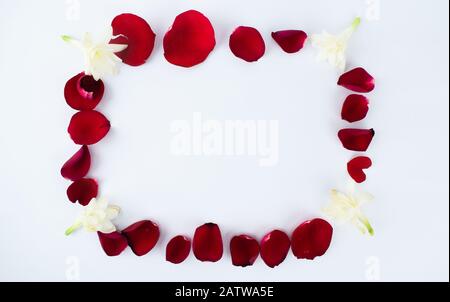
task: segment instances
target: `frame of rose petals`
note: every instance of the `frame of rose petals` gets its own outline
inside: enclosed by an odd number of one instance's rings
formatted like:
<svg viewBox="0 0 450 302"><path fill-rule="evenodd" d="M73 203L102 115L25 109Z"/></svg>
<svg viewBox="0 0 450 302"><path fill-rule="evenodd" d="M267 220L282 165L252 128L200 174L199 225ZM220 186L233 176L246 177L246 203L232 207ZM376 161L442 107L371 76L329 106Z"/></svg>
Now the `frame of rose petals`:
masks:
<svg viewBox="0 0 450 302"><path fill-rule="evenodd" d="M114 216L114 212L104 202L96 201L98 186L96 180L86 177L90 167L91 159L89 148L106 136L110 128L110 123L104 115L94 109L101 100L105 89L102 80L81 72L68 81L63 92L68 105L78 111L71 119L68 129L71 139L82 147L64 165L61 170L62 177L73 181L67 190L68 199L72 202L81 204L97 222L103 218L94 215ZM294 255L300 259L311 259L324 255L331 243L333 228L327 221L317 218L302 223L292 232L291 236L280 230L272 230L259 241L246 234L234 236L229 243L232 265L245 267L253 264L259 255L268 266L273 268L283 262L291 249ZM207 17L196 11L190 10L177 16L170 30L165 34L163 43L164 55L168 62L183 67L191 67L203 62L216 45L213 27ZM118 232L109 220L90 231L97 231L102 248L108 256L118 256L128 245L138 257L149 253L157 243L159 238L159 226L150 220L141 220ZM126 49L115 54L126 64L136 66L143 65L152 52L154 46L155 36L150 26L144 19L132 14L121 14L112 21L113 33L115 37L110 43L128 45ZM192 242L192 249L196 258L201 261L215 262L221 259L223 254L223 241L219 225L212 223L206 223L195 230ZM230 35L229 46L235 56L248 62L255 62L265 54L265 42L256 28L240 26ZM374 135L373 129L355 129L349 128L338 131L338 137L346 149L362 152L366 151ZM362 68L357 68L343 74L338 81L338 85L359 93L366 93L374 90L374 79ZM350 123L364 119L368 110L368 99L360 94L350 94L345 101L341 114L342 118ZM307 38L306 32L297 30L285 30L272 33L273 38L286 53L295 53L302 49ZM191 252L191 240L187 236L177 235L168 242L166 249L166 260L177 264L183 262ZM360 156L351 160L347 165L348 171L356 183L366 180L363 170L371 166L369 157ZM84 223L78 222L77 228Z"/></svg>

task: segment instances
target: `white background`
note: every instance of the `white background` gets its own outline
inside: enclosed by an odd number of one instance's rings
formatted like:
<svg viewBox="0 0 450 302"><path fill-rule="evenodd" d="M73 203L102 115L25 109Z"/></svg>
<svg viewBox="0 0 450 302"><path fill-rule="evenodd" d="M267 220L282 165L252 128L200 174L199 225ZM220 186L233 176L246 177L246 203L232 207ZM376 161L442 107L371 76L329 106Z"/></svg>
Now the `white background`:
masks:
<svg viewBox="0 0 450 302"><path fill-rule="evenodd" d="M175 266L164 261L164 247L171 237L181 233L191 235L196 226L212 220L221 225L226 245L234 233L249 233L259 238L274 227L290 231L303 221L320 215L320 210L328 201L328 192L346 179L345 163L354 155L341 147L335 135L338 129L347 125L339 119L340 106L347 92L335 85L338 73L326 64L316 63L314 50L308 45L300 54L286 55L270 39L270 31L297 27L311 34L326 29L332 32L341 31L357 14L365 17L370 5L365 1L232 0L80 1L79 19L66 14L74 1L46 1L0 0L0 241L0 281L63 281L74 278L72 264L77 265L80 281L371 281L371 268L379 272L380 281L449 281L449 141L448 0L380 0L379 20L365 20L351 41L348 53L350 67L363 66L377 78L377 89L370 94L371 108L367 119L357 126L375 128L377 133L368 153L375 162L364 188L376 196L375 202L364 209L375 227L376 237L363 237L351 226L336 227L333 244L326 255L312 262L295 260L291 253L285 262L275 269L267 268L259 258L253 267L244 269L231 266L228 250L219 263L199 263L192 255L185 263ZM107 138L93 148L93 166L89 175L98 178L102 194L124 209L116 223L121 228L140 219L150 218L161 224L162 236L158 246L146 256L138 258L128 249L119 257L108 259L100 248L96 235L80 231L68 238L62 234L82 209L66 200L65 189L70 184L59 175L60 166L77 150L65 131L73 111L66 104L62 95L65 82L82 68L82 54L59 40L61 34L80 36L84 31L100 32L121 12L133 12L145 18L157 34L155 49L148 63L138 69L123 65L117 77L106 79L107 92L98 109L110 119L113 127ZM255 157L175 157L170 152L170 123L174 120L191 119L194 110L211 119L278 120L280 124L280 157L277 167L259 167ZM205 63L188 70L168 64L163 57L161 39L176 15L191 8L202 11L210 18L216 30L217 47ZM229 51L227 43L230 32L238 25L253 25L262 32L267 44L267 53L259 63L248 64L235 58Z"/></svg>

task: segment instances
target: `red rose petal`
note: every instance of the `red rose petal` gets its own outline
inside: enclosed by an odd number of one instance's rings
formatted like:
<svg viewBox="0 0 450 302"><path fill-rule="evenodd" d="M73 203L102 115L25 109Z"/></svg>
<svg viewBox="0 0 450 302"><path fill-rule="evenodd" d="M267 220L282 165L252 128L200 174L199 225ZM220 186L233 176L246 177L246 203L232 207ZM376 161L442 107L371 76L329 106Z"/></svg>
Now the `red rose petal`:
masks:
<svg viewBox="0 0 450 302"><path fill-rule="evenodd" d="M155 39L155 34L147 22L140 17L133 14L125 13L127 14L122 14L115 17L112 22L113 34L114 36L123 35L112 40L110 43L117 44L127 44L127 49L115 54L121 58L124 63L133 66L138 66L144 64L153 51Z"/></svg>
<svg viewBox="0 0 450 302"><path fill-rule="evenodd" d="M342 86L350 90L357 92L364 93L371 92L375 87L375 81L373 77L363 68L359 67L347 72L340 76L338 81L338 85Z"/></svg>
<svg viewBox="0 0 450 302"><path fill-rule="evenodd" d="M244 60L248 62L252 62L257 61L264 55L265 51L265 43L261 35L257 29L251 27L241 26L234 30L230 37L229 42L229 46L232 52L235 56Z"/></svg>
<svg viewBox="0 0 450 302"><path fill-rule="evenodd" d="M342 145L347 149L352 151L356 151L363 152L367 150L376 132L372 129L343 129L338 132L338 136L341 141Z"/></svg>
<svg viewBox="0 0 450 302"><path fill-rule="evenodd" d="M102 139L108 132L110 128L110 123L103 114L96 111L81 111L72 116L68 129L68 131L72 139L76 144L85 145L91 145L96 143Z"/></svg>
<svg viewBox="0 0 450 302"><path fill-rule="evenodd" d="M355 182L360 183L364 182L366 179L366 175L363 170L366 169L370 168L372 166L372 162L370 158L365 156L360 156L354 158L348 162L347 166L347 170L349 174L355 181Z"/></svg>
<svg viewBox="0 0 450 302"><path fill-rule="evenodd" d="M164 55L168 62L178 66L187 67L191 67L203 62L208 56L214 48L216 43L214 29L208 18L199 12L194 10L190 10L181 14L176 17L172 26L165 35L163 41Z"/></svg>
<svg viewBox="0 0 450 302"><path fill-rule="evenodd" d="M223 245L221 233L219 228L217 224L211 223L206 223L196 229L193 240L193 251L196 258L201 261L218 262L216 261L220 260L223 254Z"/></svg>
<svg viewBox="0 0 450 302"><path fill-rule="evenodd" d="M88 205L92 198L97 197L98 191L98 185L96 181L92 179L83 178L75 181L68 187L67 192L68 199L73 203L79 202L80 204L84 206Z"/></svg>
<svg viewBox="0 0 450 302"><path fill-rule="evenodd" d="M71 107L76 110L91 110L95 108L98 104L102 98L104 93L104 83L100 80L96 81L92 76L81 73L71 78L66 84L64 90L64 94L67 104Z"/></svg>
<svg viewBox="0 0 450 302"><path fill-rule="evenodd" d="M106 234L101 232L97 232L101 245L105 253L109 256L116 256L120 255L123 250L127 247L127 239L119 232L114 232Z"/></svg>
<svg viewBox="0 0 450 302"><path fill-rule="evenodd" d="M303 47L307 38L307 34L303 31L299 30L281 30L283 31L272 32L271 36L282 49L287 53L295 53L301 50Z"/></svg>
<svg viewBox="0 0 450 302"><path fill-rule="evenodd" d="M290 245L290 240L287 234L279 230L274 230L264 236L260 244L261 248L261 257L268 266L272 268L282 263L285 259L289 251Z"/></svg>
<svg viewBox="0 0 450 302"><path fill-rule="evenodd" d="M83 145L63 166L61 169L61 174L64 178L69 179L73 181L83 178L89 172L91 162L91 158L89 150L87 146Z"/></svg>
<svg viewBox="0 0 450 302"><path fill-rule="evenodd" d="M169 262L176 264L182 263L188 256L190 252L191 246L191 244L190 239L184 236L179 235L171 239L167 245L166 250L166 260Z"/></svg>
<svg viewBox="0 0 450 302"><path fill-rule="evenodd" d="M129 245L133 251L137 256L142 256L146 254L151 251L156 244L159 238L160 234L158 225L148 220L145 220L134 223L122 231L123 235L127 238Z"/></svg>
<svg viewBox="0 0 450 302"><path fill-rule="evenodd" d="M249 236L245 235L239 235L241 236L236 236L231 239L230 244L230 251L233 265L238 266L244 267L253 265L253 264L259 255L260 250L258 242L253 238Z"/></svg>
<svg viewBox="0 0 450 302"><path fill-rule="evenodd" d="M351 123L354 122L359 121L365 118L368 112L369 108L369 100L365 96L354 94L348 96L344 102L342 109L341 114L342 119L347 121Z"/></svg>
<svg viewBox="0 0 450 302"><path fill-rule="evenodd" d="M292 235L292 251L295 256L300 259L308 259L312 260L316 257L323 256L330 246L333 230L332 226L326 221L322 219L312 219L314 220L307 221L303 223L295 229Z"/></svg>

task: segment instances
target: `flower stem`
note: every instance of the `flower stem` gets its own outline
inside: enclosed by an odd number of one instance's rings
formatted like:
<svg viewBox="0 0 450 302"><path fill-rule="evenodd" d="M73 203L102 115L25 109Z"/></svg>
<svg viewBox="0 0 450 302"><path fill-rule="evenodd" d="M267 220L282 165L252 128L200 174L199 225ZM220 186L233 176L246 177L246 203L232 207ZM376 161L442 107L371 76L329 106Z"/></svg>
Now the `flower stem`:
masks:
<svg viewBox="0 0 450 302"><path fill-rule="evenodd" d="M61 39L66 42L70 42L72 39L72 37L67 35L63 35L62 34Z"/></svg>
<svg viewBox="0 0 450 302"><path fill-rule="evenodd" d="M358 217L358 218L360 221L366 228L368 232L371 236L374 236L374 230L369 221L366 217L362 216Z"/></svg>
<svg viewBox="0 0 450 302"><path fill-rule="evenodd" d="M355 31L357 29L361 22L361 18L360 17L356 17L358 18L355 18L351 25L351 28Z"/></svg>
<svg viewBox="0 0 450 302"><path fill-rule="evenodd" d="M76 223L71 226L65 231L65 235L68 236L74 232L76 230L81 227L82 224L78 222Z"/></svg>

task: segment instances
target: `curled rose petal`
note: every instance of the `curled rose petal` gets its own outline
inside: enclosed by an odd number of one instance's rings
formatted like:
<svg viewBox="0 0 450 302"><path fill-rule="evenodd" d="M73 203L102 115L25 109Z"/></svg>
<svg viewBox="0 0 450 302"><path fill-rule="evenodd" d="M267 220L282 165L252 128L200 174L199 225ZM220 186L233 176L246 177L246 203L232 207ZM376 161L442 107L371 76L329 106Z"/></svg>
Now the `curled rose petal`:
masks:
<svg viewBox="0 0 450 302"><path fill-rule="evenodd" d="M69 80L66 84L64 90L64 94L67 104L71 107L76 110L91 110L95 108L101 100L103 96L104 92L104 83L100 80L96 81L91 75L85 75L84 73L80 73Z"/></svg>
<svg viewBox="0 0 450 302"><path fill-rule="evenodd" d="M359 121L365 118L368 112L369 108L369 101L365 96L354 94L348 96L344 102L342 109L341 114L342 119L347 121L351 123L354 122Z"/></svg>
<svg viewBox="0 0 450 302"><path fill-rule="evenodd" d="M252 62L257 61L264 55L265 51L265 43L262 36L257 29L251 27L241 26L234 30L230 37L229 42L229 46L232 52L235 56L244 60L248 62Z"/></svg>
<svg viewBox="0 0 450 302"><path fill-rule="evenodd" d="M61 174L64 178L69 179L73 181L83 178L88 172L90 168L91 158L89 150L87 146L83 145L63 166L61 169Z"/></svg>
<svg viewBox="0 0 450 302"><path fill-rule="evenodd" d="M359 67L347 72L340 76L338 81L338 85L342 86L350 90L361 93L367 93L372 91L375 87L375 81L373 77L363 68Z"/></svg>
<svg viewBox="0 0 450 302"><path fill-rule="evenodd" d="M349 174L355 182L360 183L364 182L366 179L366 175L363 170L366 169L370 168L372 166L372 162L370 158L365 156L358 156L349 161L347 165L347 170Z"/></svg>
<svg viewBox="0 0 450 302"><path fill-rule="evenodd" d="M253 264L259 255L260 250L258 242L253 238L249 236L245 235L239 235L241 236L236 236L231 239L230 244L230 251L233 265L238 266L244 267L253 265Z"/></svg>
<svg viewBox="0 0 450 302"><path fill-rule="evenodd" d="M97 182L93 179L84 178L75 181L68 187L67 192L68 199L73 203L78 202L84 206L88 205L92 198L97 197L98 191L98 186Z"/></svg>
<svg viewBox="0 0 450 302"><path fill-rule="evenodd" d="M127 13L116 16L112 21L113 35L118 37L112 40L110 43L117 44L126 44L127 48L124 50L115 54L126 64L133 66L138 66L144 64L153 51L155 39L155 34L147 22L137 15Z"/></svg>
<svg viewBox="0 0 450 302"><path fill-rule="evenodd" d="M338 132L338 136L344 148L352 151L356 151L363 152L367 150L376 132L372 129L343 129Z"/></svg>
<svg viewBox="0 0 450 302"><path fill-rule="evenodd" d="M295 256L300 259L307 259L312 260L316 257L323 256L330 246L333 230L332 226L326 221L322 219L312 219L314 220L307 221L303 223L295 229L292 235L292 251Z"/></svg>
<svg viewBox="0 0 450 302"><path fill-rule="evenodd" d="M290 247L290 240L287 234L279 230L275 230L265 235L261 241L261 249L260 253L263 260L269 267L273 268L278 265L282 263L285 259L289 251Z"/></svg>
<svg viewBox="0 0 450 302"><path fill-rule="evenodd" d="M110 123L103 114L96 111L82 111L73 115L69 124L68 131L72 139L76 144L85 145L91 145L96 143L102 139L109 131L110 127Z"/></svg>
<svg viewBox="0 0 450 302"><path fill-rule="evenodd" d="M176 264L182 263L188 256L190 252L191 246L191 244L190 239L185 236L183 236L179 235L171 239L167 245L166 250L166 260L169 262Z"/></svg>
<svg viewBox="0 0 450 302"><path fill-rule="evenodd" d="M299 30L281 30L283 31L272 32L271 36L282 49L287 53L295 53L301 50L303 47L307 38L307 34L303 31Z"/></svg>
<svg viewBox="0 0 450 302"><path fill-rule="evenodd" d="M142 256L146 254L151 251L156 244L159 238L160 234L158 225L148 220L145 220L134 223L122 231L123 235L127 238L129 245L133 251L137 256Z"/></svg>
<svg viewBox="0 0 450 302"><path fill-rule="evenodd" d="M193 240L193 251L196 258L201 261L218 262L216 261L220 260L223 254L223 244L222 239L221 232L218 225L213 223L206 223L196 229Z"/></svg>
<svg viewBox="0 0 450 302"><path fill-rule="evenodd" d="M117 256L121 254L123 250L127 247L127 239L118 231L106 234L101 232L97 232L100 242L101 245L105 253L109 256Z"/></svg>
<svg viewBox="0 0 450 302"><path fill-rule="evenodd" d="M163 41L164 55L168 62L178 66L189 67L202 63L209 55L216 45L214 29L208 18L199 12L194 10L190 10L181 14L176 17L172 26L165 35Z"/></svg>

